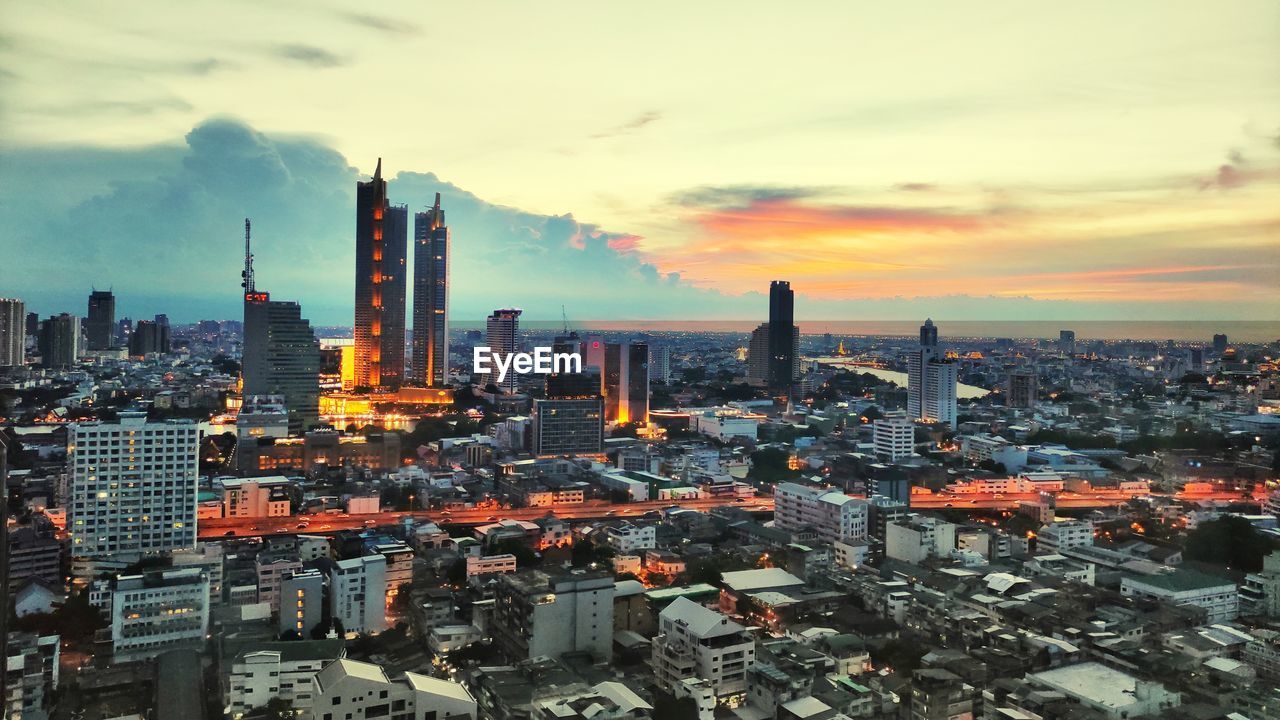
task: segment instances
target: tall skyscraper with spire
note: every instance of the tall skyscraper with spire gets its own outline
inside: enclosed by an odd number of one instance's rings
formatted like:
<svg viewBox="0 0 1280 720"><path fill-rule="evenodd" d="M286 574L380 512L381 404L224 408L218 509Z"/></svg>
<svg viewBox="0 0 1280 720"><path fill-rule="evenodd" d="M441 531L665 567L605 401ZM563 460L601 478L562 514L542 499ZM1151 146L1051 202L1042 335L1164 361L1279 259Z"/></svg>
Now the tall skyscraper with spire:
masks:
<svg viewBox="0 0 1280 720"><path fill-rule="evenodd" d="M957 395L958 367L939 353L937 328L930 318L920 328L919 347L908 355L908 396L907 403L908 415L912 418L927 422L943 422L955 427L957 415Z"/></svg>
<svg viewBox="0 0 1280 720"><path fill-rule="evenodd" d="M397 389L404 381L405 351L405 324L407 237L407 205L392 206L387 199L387 184L381 174L381 158L370 182L357 182L355 317L354 324L356 386L371 389Z"/></svg>
<svg viewBox="0 0 1280 720"><path fill-rule="evenodd" d="M431 387L441 387L447 384L449 365L448 319L449 269L450 234L441 205L441 195L437 192L434 205L429 211L416 213L414 228L413 333L411 364L411 381Z"/></svg>
<svg viewBox="0 0 1280 720"><path fill-rule="evenodd" d="M320 347L308 321L302 317L300 305L296 302L272 301L268 292L256 288L250 242L250 220L245 218L245 268L242 275L244 291L244 344L242 356L243 396L281 396L288 413L290 433L300 433L317 424L319 417L319 395Z"/></svg>

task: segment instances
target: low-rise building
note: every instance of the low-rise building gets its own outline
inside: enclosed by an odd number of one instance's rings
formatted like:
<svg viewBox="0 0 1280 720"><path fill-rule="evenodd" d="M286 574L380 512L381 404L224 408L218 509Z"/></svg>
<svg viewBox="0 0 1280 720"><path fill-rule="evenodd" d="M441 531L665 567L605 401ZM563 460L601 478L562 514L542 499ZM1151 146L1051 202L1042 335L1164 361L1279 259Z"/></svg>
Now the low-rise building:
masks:
<svg viewBox="0 0 1280 720"><path fill-rule="evenodd" d="M230 711L231 717L235 720L255 709L264 707L275 698L281 700L294 710L307 711L314 705L313 681L316 674L328 663L345 656L343 641L339 639L276 641L247 643L236 648L224 684L224 704Z"/></svg>
<svg viewBox="0 0 1280 720"><path fill-rule="evenodd" d="M707 681L716 697L724 698L746 692L746 672L755 662L755 642L742 626L722 614L683 597L678 597L659 614L659 635L653 639L651 665L657 685L675 694L684 680L699 679Z"/></svg>
<svg viewBox="0 0 1280 720"><path fill-rule="evenodd" d="M1151 575L1125 575L1121 581L1121 594L1129 597L1152 598L1174 605L1190 605L1206 610L1206 623L1211 624L1232 621L1239 615L1239 588L1233 581L1189 569L1180 569L1170 572L1164 572Z"/></svg>
<svg viewBox="0 0 1280 720"><path fill-rule="evenodd" d="M410 672L398 681L391 681L379 665L342 658L329 663L313 679L314 710L311 716L316 720L373 720L380 717L395 720L477 720L476 701L462 684Z"/></svg>
<svg viewBox="0 0 1280 720"><path fill-rule="evenodd" d="M204 643L209 621L209 595L207 575L200 568L184 568L136 575L118 576L111 585L111 635L113 646L113 657L116 662L128 662L151 658L167 650L179 648L200 648Z"/></svg>

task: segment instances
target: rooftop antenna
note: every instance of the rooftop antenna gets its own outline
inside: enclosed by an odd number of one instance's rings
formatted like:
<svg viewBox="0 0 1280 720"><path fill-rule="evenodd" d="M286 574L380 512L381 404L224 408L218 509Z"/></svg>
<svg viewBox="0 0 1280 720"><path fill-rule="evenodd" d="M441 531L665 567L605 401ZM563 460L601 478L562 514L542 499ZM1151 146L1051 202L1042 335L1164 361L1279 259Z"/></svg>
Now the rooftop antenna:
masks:
<svg viewBox="0 0 1280 720"><path fill-rule="evenodd" d="M244 223L245 257L245 267L242 273L242 283L246 296L255 292L255 287L253 269L253 256L251 250L251 243L250 239L251 231L251 226L250 219L246 218Z"/></svg>
<svg viewBox="0 0 1280 720"><path fill-rule="evenodd" d="M562 303L562 312L563 332L566 337L569 333L569 328L567 318L567 314L565 310L565 307Z"/></svg>

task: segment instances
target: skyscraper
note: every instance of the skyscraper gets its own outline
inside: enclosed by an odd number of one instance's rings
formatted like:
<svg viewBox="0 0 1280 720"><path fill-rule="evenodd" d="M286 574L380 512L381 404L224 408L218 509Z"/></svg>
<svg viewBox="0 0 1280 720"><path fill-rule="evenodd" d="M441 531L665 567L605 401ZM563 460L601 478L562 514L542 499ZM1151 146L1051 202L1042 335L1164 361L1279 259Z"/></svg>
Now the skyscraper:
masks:
<svg viewBox="0 0 1280 720"><path fill-rule="evenodd" d="M116 329L116 342L121 345L127 347L133 330L133 320L127 316L118 321Z"/></svg>
<svg viewBox="0 0 1280 720"><path fill-rule="evenodd" d="M76 557L103 558L127 562L144 554L194 547L196 536L199 428L189 420L148 423L145 413L122 412L117 422L94 421L71 424L68 435L68 461L70 495L68 525L72 540L71 554Z"/></svg>
<svg viewBox="0 0 1280 720"><path fill-rule="evenodd" d="M1226 351L1229 347L1228 336L1225 334L1215 334L1213 337L1213 350L1215 354L1220 355Z"/></svg>
<svg viewBox="0 0 1280 720"><path fill-rule="evenodd" d="M494 357L505 356L518 351L518 320L522 311L518 309L497 309L486 320L486 343ZM517 386L517 374L510 368L500 384L497 372L491 372L482 379L483 385L494 384L507 393L514 393Z"/></svg>
<svg viewBox="0 0 1280 720"><path fill-rule="evenodd" d="M1007 399L1007 406L1017 408L1032 408L1036 406L1038 391L1038 375L1034 369L1026 368L1012 370L1008 376Z"/></svg>
<svg viewBox="0 0 1280 720"><path fill-rule="evenodd" d="M908 414L911 418L929 422L945 422L955 427L957 414L956 389L958 378L958 367L940 354L937 343L937 330L931 319L927 319L920 331L920 346L908 355Z"/></svg>
<svg viewBox="0 0 1280 720"><path fill-rule="evenodd" d="M245 269L243 273L244 301L244 347L242 360L243 392L244 397L271 395L282 396L288 411L290 434L300 433L318 423L320 347L308 321L302 317L300 305L294 302L270 300L269 293L256 288L250 245L250 222L245 220Z"/></svg>
<svg viewBox="0 0 1280 720"><path fill-rule="evenodd" d="M80 354L80 336L81 328L80 317L63 313L41 322L38 342L38 346L41 356L41 365L46 368L69 367L76 365Z"/></svg>
<svg viewBox="0 0 1280 720"><path fill-rule="evenodd" d="M1075 354L1076 348L1076 338L1074 330L1060 330L1058 344L1059 351L1065 354L1070 355Z"/></svg>
<svg viewBox="0 0 1280 720"><path fill-rule="evenodd" d="M798 330L794 323L794 294L788 281L772 281L770 286L769 305L769 330L768 343L769 347L768 384L769 389L775 392L789 392L795 379L797 367Z"/></svg>
<svg viewBox="0 0 1280 720"><path fill-rule="evenodd" d="M170 329L168 325L149 320L139 320L129 336L129 355L134 356L145 356L151 354L166 354L170 352Z"/></svg>
<svg viewBox="0 0 1280 720"><path fill-rule="evenodd" d="M19 366L23 365L25 360L24 352L26 332L25 317L25 306L22 300L14 298L0 298L0 367Z"/></svg>
<svg viewBox="0 0 1280 720"><path fill-rule="evenodd" d="M86 330L87 345L89 350L102 350L109 349L113 344L115 325L115 299L112 291L102 291L92 290L88 300Z"/></svg>
<svg viewBox="0 0 1280 720"><path fill-rule="evenodd" d="M428 211L415 214L414 284L413 301L412 381L432 388L447 385L449 363L448 323L449 257L450 234L441 205L441 197L437 192L434 206Z"/></svg>
<svg viewBox="0 0 1280 720"><path fill-rule="evenodd" d="M663 343L650 343L649 373L651 380L662 384L668 383L670 378L670 369L671 347Z"/></svg>
<svg viewBox="0 0 1280 720"><path fill-rule="evenodd" d="M387 198L387 185L381 174L381 159L370 182L357 182L355 317L354 327L356 366L356 387L396 389L403 382L405 353L405 313L407 237L407 206L391 206Z"/></svg>
<svg viewBox="0 0 1280 720"><path fill-rule="evenodd" d="M603 381L605 420L610 423L635 423L644 424L648 423L649 397L648 345L642 343L609 343L606 348Z"/></svg>

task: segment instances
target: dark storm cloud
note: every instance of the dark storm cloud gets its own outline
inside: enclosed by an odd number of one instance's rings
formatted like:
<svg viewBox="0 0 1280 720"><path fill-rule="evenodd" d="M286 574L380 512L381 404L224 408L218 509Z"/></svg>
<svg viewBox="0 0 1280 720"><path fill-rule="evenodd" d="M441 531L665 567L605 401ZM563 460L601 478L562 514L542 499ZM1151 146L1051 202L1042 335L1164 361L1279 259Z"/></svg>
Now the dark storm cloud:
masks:
<svg viewBox="0 0 1280 720"><path fill-rule="evenodd" d="M342 12L338 15L350 23L391 35L418 35L422 33L422 27L416 23L398 18L392 18L362 13L348 12Z"/></svg>
<svg viewBox="0 0 1280 720"><path fill-rule="evenodd" d="M306 315L319 324L350 324L353 289L354 185L360 176L342 155L313 140L269 137L231 118L200 123L177 145L111 151L87 148L15 150L0 184L0 220L20 247L48 247L59 251L16 254L4 290L24 298L37 313L81 312L88 287L115 286L122 313L140 317L163 311L179 319L237 316L243 218L252 217L258 284L276 297L301 301ZM422 211L440 191L453 237L453 316L478 319L495 307L515 304L532 317L557 318L562 303L578 318L699 315L746 315L751 301L693 288L645 262L633 251L641 240L633 235L609 232L569 215L541 215L487 202L429 173L405 172L390 180L390 199Z"/></svg>
<svg viewBox="0 0 1280 720"><path fill-rule="evenodd" d="M323 48L301 44L281 44L271 47L271 53L278 58L316 68L330 68L345 65L349 61Z"/></svg>

